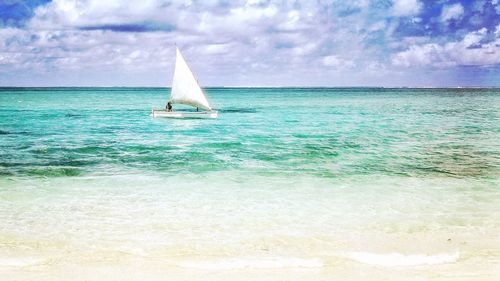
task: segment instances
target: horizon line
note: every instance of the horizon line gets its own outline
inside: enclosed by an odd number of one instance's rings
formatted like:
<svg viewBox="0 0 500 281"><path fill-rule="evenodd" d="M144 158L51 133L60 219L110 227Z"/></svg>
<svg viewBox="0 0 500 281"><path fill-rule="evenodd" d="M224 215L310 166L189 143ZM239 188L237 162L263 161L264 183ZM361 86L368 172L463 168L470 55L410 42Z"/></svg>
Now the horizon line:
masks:
<svg viewBox="0 0 500 281"><path fill-rule="evenodd" d="M217 88L229 88L227 89L236 88L257 88L255 89L262 88L262 89L269 88L277 88L275 89L284 88L298 88L309 89L329 88L333 89L338 88L368 88L391 89L403 89L407 88L412 89L477 89L500 88L500 85L496 86L211 86L201 87L206 89ZM171 88L171 86L1 86L0 84L0 89L32 88L152 88Z"/></svg>

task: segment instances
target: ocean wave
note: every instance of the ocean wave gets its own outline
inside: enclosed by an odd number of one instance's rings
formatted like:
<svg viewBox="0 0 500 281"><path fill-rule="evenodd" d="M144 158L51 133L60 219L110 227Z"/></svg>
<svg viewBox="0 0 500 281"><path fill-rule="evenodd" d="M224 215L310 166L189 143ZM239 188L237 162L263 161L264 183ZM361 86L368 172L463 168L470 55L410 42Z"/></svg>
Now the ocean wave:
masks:
<svg viewBox="0 0 500 281"><path fill-rule="evenodd" d="M61 177L74 176L78 176L82 174L82 170L72 167L37 167L39 168L35 168L27 169L27 174L32 176L51 177Z"/></svg>
<svg viewBox="0 0 500 281"><path fill-rule="evenodd" d="M243 269L247 268L260 269L287 268L291 267L314 268L319 268L325 264L319 259L286 258L277 257L273 258L244 258L224 259L209 261L187 261L178 263L178 266L188 268L208 270L222 270Z"/></svg>
<svg viewBox="0 0 500 281"><path fill-rule="evenodd" d="M85 116L81 114L68 113L64 115L64 117L71 118L82 118Z"/></svg>
<svg viewBox="0 0 500 281"><path fill-rule="evenodd" d="M409 255L405 255L398 253L383 254L379 254L367 252L350 252L344 255L343 256L361 263L372 265L383 266L387 267L400 266L407 266L430 265L449 263L456 262L460 256L458 251L454 253L446 253L431 255L419 254Z"/></svg>
<svg viewBox="0 0 500 281"><path fill-rule="evenodd" d="M228 108L224 109L219 109L218 111L221 113L256 113L257 111L256 109L252 108Z"/></svg>
<svg viewBox="0 0 500 281"><path fill-rule="evenodd" d="M0 128L0 135L32 135L32 133L27 131L13 131L1 130Z"/></svg>

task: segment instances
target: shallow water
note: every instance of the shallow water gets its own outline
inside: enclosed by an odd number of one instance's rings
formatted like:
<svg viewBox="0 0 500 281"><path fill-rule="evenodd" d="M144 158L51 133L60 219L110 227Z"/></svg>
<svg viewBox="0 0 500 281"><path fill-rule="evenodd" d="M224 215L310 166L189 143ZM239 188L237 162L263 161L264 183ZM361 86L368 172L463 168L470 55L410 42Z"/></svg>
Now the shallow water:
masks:
<svg viewBox="0 0 500 281"><path fill-rule="evenodd" d="M431 279L448 278L498 277L493 265L500 261L500 207L499 89L229 89L215 88L207 90L209 98L221 114L217 120L173 120L153 119L148 116L151 107L164 107L167 90L150 88L30 88L0 90L0 271L15 272L49 272L69 265L116 266L147 263L156 269L166 267L177 270L287 270L299 268L315 271L305 277L366 279L346 272L373 272L374 279L388 280L394 268Z"/></svg>

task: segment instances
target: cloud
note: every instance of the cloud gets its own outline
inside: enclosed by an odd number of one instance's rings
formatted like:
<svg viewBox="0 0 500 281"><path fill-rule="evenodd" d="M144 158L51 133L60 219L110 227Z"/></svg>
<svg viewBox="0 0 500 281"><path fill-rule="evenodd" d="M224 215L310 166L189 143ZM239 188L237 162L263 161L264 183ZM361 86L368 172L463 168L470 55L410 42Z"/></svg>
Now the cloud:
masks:
<svg viewBox="0 0 500 281"><path fill-rule="evenodd" d="M323 57L322 62L325 66L332 67L336 69L341 69L352 68L355 66L354 61L341 59L334 55L329 55L331 56L327 56Z"/></svg>
<svg viewBox="0 0 500 281"><path fill-rule="evenodd" d="M136 1L114 0L54 0L49 3L34 6L19 24L0 27L0 84L8 84L7 75L16 76L26 73L43 81L52 81L63 74L82 84L116 84L169 85L174 57L174 42L181 48L191 67L204 85L284 85L288 83L311 84L363 83L367 81L383 82L381 74L399 70L403 66L448 67L462 65L491 66L496 59L498 34L494 33L499 21L492 2L485 2L474 10L465 2L443 6L442 2L412 0L380 1L359 0L355 1L325 0L312 1L224 0L191 1L187 0L150 0ZM449 24L444 28L440 20L442 14ZM462 9L461 16L457 11L458 4ZM3 18L13 18L10 14Z"/></svg>
<svg viewBox="0 0 500 281"><path fill-rule="evenodd" d="M167 14L161 14L161 12L174 12L174 4L167 5L168 2L154 0L134 1L109 0L105 1L95 0L82 0L78 1L64 0L53 0L52 2L35 10L35 15L29 24L32 29L49 29L72 28L77 28L89 26L117 26L127 24L146 22L167 23L174 17L166 17ZM160 8L165 4L165 8ZM169 14L174 15L174 13Z"/></svg>
<svg viewBox="0 0 500 281"><path fill-rule="evenodd" d="M395 0L391 9L391 14L395 16L402 17L418 15L422 7L422 3L420 1L416 0Z"/></svg>
<svg viewBox="0 0 500 281"><path fill-rule="evenodd" d="M454 66L483 66L500 64L500 35L497 28L496 33L496 38L488 43L481 43L488 35L487 30L483 28L475 32L468 33L461 41L455 42L449 42L445 44L430 43L421 45L413 45L408 49L392 56L392 63L397 66L411 67L414 66L430 66L440 68Z"/></svg>
<svg viewBox="0 0 500 281"><path fill-rule="evenodd" d="M153 34L139 33L123 37L121 33L98 30L53 30L33 32L16 28L0 29L0 40L1 44L0 59L0 73L3 65L9 71L15 70L37 72L43 72L86 69L106 72L110 70L132 72L147 70L156 71L167 66L172 60L171 55L166 48L155 43L163 40L168 41L170 37L166 34L157 33ZM133 67L129 67L132 61L136 63Z"/></svg>
<svg viewBox="0 0 500 281"><path fill-rule="evenodd" d="M108 30L118 32L144 32L167 31L171 31L174 29L171 25L151 22L146 22L144 23L118 24L108 24L96 25L82 26L78 28L81 30Z"/></svg>
<svg viewBox="0 0 500 281"><path fill-rule="evenodd" d="M122 42L112 43L127 45L128 33L147 33L155 31L172 33L172 41L187 49L220 54L224 53L231 57L255 55L259 56L274 46L288 45L291 47L277 50L281 56L293 56L297 57L308 56L327 40L323 34L328 34L329 25L321 26L317 21L322 19L326 21L328 15L321 12L323 7L301 3L300 7L287 5L279 7L269 1L248 1L241 5L237 3L228 3L224 5L217 1L205 2L197 6L188 1L167 1L151 0L131 3L116 0L110 1L85 0L79 1L56 0L51 3L38 9L29 23L29 27L33 32L50 30L63 32L82 31L80 35L91 34L92 40L101 40L102 36L97 36L89 31L106 31L123 33L123 36L114 35L115 40L122 38ZM239 49L220 48L230 42L239 42L231 45ZM61 40L60 44L64 45L65 41Z"/></svg>
<svg viewBox="0 0 500 281"><path fill-rule="evenodd" d="M316 21L327 16L321 14L321 6L285 6L280 8L266 1L251 1L243 4L231 3L224 5L218 1L204 2L198 6L186 1L162 1L152 0L130 3L123 1L98 1L90 0L76 1L56 0L51 3L37 9L32 19L28 21L25 29L0 29L0 42L10 46L1 50L0 72L27 71L43 73L67 70L105 72L111 69L116 73L141 72L154 76L171 70L174 56L172 52L174 43L181 47L194 69L201 73L199 77L207 77L217 79L239 75L243 77L251 73L250 68L240 67L246 62L274 72L283 72L283 66L288 72L297 70L308 62L317 60L320 56L315 53L327 40L329 26L318 26ZM288 45L288 48L274 49L279 45ZM163 79L165 84L169 83L168 79ZM27 44L29 38L35 38Z"/></svg>
<svg viewBox="0 0 500 281"><path fill-rule="evenodd" d="M456 20L460 19L463 15L464 14L464 10L463 6L459 3L455 3L457 4L447 5L443 6L443 8L440 17L440 21L445 22L451 20Z"/></svg>

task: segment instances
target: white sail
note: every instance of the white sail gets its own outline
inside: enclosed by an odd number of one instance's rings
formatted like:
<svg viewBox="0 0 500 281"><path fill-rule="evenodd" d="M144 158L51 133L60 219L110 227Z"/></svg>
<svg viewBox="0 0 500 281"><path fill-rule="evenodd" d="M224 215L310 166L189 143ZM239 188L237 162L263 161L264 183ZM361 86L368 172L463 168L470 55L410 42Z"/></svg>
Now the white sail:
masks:
<svg viewBox="0 0 500 281"><path fill-rule="evenodd" d="M170 101L173 103L184 104L189 105L207 110L212 110L206 97L184 59L178 48L176 48L176 61L172 85L171 93L171 97Z"/></svg>

